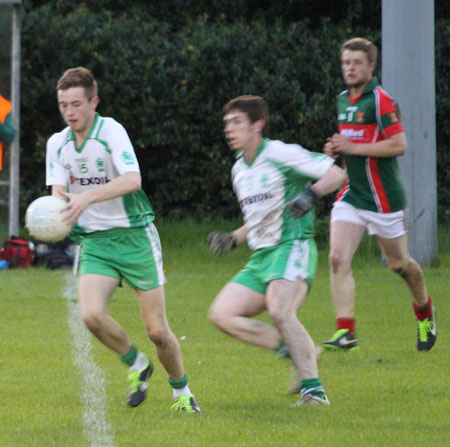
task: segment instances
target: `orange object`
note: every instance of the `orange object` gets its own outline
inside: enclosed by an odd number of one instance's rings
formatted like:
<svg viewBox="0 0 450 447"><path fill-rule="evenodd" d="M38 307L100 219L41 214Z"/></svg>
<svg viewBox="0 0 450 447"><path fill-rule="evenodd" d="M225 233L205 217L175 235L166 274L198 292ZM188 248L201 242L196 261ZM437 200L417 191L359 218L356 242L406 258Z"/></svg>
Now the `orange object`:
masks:
<svg viewBox="0 0 450 447"><path fill-rule="evenodd" d="M8 114L11 113L12 109L12 103L4 98L4 97L0 95L0 121L3 125ZM2 169L2 160L3 148L3 144L0 140L0 172Z"/></svg>

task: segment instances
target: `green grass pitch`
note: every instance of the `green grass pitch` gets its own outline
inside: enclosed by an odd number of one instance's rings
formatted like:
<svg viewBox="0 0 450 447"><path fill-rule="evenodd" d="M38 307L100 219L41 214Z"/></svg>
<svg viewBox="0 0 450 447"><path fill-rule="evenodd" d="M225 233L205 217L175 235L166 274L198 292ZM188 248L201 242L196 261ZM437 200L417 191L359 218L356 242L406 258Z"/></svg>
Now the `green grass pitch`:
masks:
<svg viewBox="0 0 450 447"><path fill-rule="evenodd" d="M215 258L206 250L206 234L217 227L211 224L157 222L162 241L167 278L166 297L169 323L180 341L191 387L202 410L198 415L174 414L170 411L172 397L166 374L156 359L155 351L143 331L134 294L127 286L118 290L111 301L110 312L124 327L134 342L155 360L156 368L150 384L148 401L134 410L125 405L126 370L117 357L90 336L83 336L83 327L74 325L73 314L77 302L63 291L71 273L40 268L0 271L0 447L49 447L246 446L306 446L310 447L367 446L413 447L423 445L447 447L450 428L449 366L450 352L450 300L450 240L448 230L441 235L439 266L425 269L429 292L434 299L437 312L438 341L432 351L423 354L416 351L416 326L407 289L400 279L383 267L372 242L367 241L355 260L354 268L357 290L357 320L360 348L357 352L325 354L318 367L331 407L290 408L296 397L285 394L290 374L290 361L277 359L274 353L241 343L216 330L207 320L207 309L218 291L247 260L249 253L244 246L221 258ZM334 315L330 299L326 249L319 253L319 269L312 291L299 316L317 343L329 337L334 331ZM85 392L93 387L85 377L100 371L103 382L98 404ZM80 368L80 356L86 356L89 362Z"/></svg>

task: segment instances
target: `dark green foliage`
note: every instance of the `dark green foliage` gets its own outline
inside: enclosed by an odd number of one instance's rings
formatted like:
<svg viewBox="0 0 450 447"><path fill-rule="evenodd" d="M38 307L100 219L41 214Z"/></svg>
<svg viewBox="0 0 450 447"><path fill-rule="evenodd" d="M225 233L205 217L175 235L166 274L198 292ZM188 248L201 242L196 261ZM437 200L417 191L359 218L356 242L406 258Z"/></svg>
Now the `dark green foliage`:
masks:
<svg viewBox="0 0 450 447"><path fill-rule="evenodd" d="M32 10L50 3L53 10L57 15L64 15L70 13L75 7L88 7L90 11L94 13L111 12L116 18L130 13L139 15L143 20L153 20L167 22L174 32L192 24L196 19L207 17L212 23L231 24L239 21L246 23L253 21L258 21L265 24L273 24L277 22L287 24L304 20L308 18L313 28L320 27L321 17L328 17L335 23L345 22L352 25L356 24L378 30L381 19L381 0L320 0L285 0L281 2L270 0L137 0L131 2L127 0L97 0L93 1L55 0L23 0L25 10Z"/></svg>
<svg viewBox="0 0 450 447"><path fill-rule="evenodd" d="M435 34L436 42L436 116L437 150L437 171L438 193L438 216L440 221L445 224L450 224L450 86L449 82L450 72L450 20L441 20L436 25L436 30Z"/></svg>
<svg viewBox="0 0 450 447"><path fill-rule="evenodd" d="M266 9L258 8L251 2L236 0L227 3L238 19L232 20L231 12L216 2L186 2L171 0L157 10L158 2L120 2L103 1L75 3L60 0L50 5L37 1L25 1L22 42L23 55L22 68L22 208L45 189L45 143L49 136L64 126L57 110L55 84L66 68L82 65L91 69L99 82L100 114L113 117L125 126L134 145L141 167L144 188L158 214L176 218L190 216L197 218L237 216L240 212L229 179L234 157L224 142L221 108L229 99L242 94L256 94L266 97L271 109L271 137L298 143L312 150L321 150L325 139L335 131L335 95L343 89L338 55L339 45L347 38L362 34L379 44L380 34L366 29L351 26L363 3L357 1L347 21L336 25L328 18L290 22L287 15L274 19L277 6L268 4ZM320 201L319 215L327 214L331 198ZM448 51L448 38L440 44L442 52ZM448 172L440 181L449 188ZM181 3L193 6L191 10L181 7ZM300 2L313 9L313 2ZM296 2L288 1L286 7L294 7ZM248 17L253 10L257 19ZM167 3L174 7L168 11Z"/></svg>

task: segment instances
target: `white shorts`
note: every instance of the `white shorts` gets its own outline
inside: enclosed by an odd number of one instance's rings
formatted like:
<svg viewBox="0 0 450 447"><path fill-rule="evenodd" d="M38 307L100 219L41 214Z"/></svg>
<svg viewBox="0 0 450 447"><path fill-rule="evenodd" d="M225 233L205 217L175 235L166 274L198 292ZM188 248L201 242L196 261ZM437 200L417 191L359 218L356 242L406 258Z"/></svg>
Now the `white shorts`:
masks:
<svg viewBox="0 0 450 447"><path fill-rule="evenodd" d="M358 209L345 202L340 201L334 203L331 213L331 223L337 221L344 221L354 223L362 226L366 228L369 235L376 235L388 239L392 239L407 233L406 220L406 211L404 210L392 213L381 213Z"/></svg>

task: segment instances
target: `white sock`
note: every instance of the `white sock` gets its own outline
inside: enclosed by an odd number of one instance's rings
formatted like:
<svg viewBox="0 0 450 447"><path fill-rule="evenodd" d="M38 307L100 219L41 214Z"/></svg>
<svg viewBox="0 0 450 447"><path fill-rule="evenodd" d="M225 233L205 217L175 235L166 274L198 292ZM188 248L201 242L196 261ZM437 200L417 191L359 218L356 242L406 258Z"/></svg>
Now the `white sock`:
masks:
<svg viewBox="0 0 450 447"><path fill-rule="evenodd" d="M173 396L175 399L181 396L185 395L192 396L192 394L187 384L185 387L178 389L173 388Z"/></svg>
<svg viewBox="0 0 450 447"><path fill-rule="evenodd" d="M149 361L145 355L145 354L139 351L136 358L134 364L129 368L138 372L141 371L148 365Z"/></svg>

